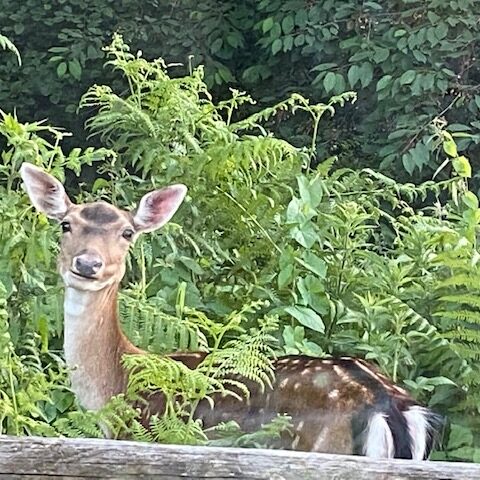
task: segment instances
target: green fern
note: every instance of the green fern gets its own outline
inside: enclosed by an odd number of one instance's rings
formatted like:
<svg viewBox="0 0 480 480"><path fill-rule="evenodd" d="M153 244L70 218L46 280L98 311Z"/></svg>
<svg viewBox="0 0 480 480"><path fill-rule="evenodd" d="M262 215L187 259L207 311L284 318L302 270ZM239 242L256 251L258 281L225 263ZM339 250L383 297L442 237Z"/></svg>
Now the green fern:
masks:
<svg viewBox="0 0 480 480"><path fill-rule="evenodd" d="M124 395L118 395L111 398L109 402L98 411L86 410L81 409L69 412L63 417L56 420L53 425L58 433L65 436L73 438L85 437L90 438L103 438L106 436L110 438L123 438L130 435L130 431L137 420L139 416L140 412L133 407L125 399Z"/></svg>
<svg viewBox="0 0 480 480"><path fill-rule="evenodd" d="M201 401L208 401L213 408L215 396L231 395L240 399L249 395L247 381L258 383L260 387L271 386L273 378L273 367L272 360L274 352L271 346L277 340L271 335L278 327L277 318L267 317L260 320L258 328L251 328L247 331L241 324L247 320L247 314L255 312L262 306L262 302L254 302L243 307L240 311L231 313L223 324L212 320L203 313L189 308L185 308L185 322L204 332L205 336L212 344L210 352L197 368L192 370L182 363L169 358L156 355L125 355L122 362L129 373L129 379L127 389L127 398L141 403L146 394L161 394L165 405L164 413L156 419L152 417L150 421L153 437L157 441L165 441L168 437L172 442L172 435L181 443L197 443L206 439L199 424L195 419L195 411ZM135 431L141 437L150 438L140 426L136 424ZM240 335L236 338L224 341L225 337L234 332Z"/></svg>
<svg viewBox="0 0 480 480"><path fill-rule="evenodd" d="M160 416L152 416L149 427L152 432L154 441L161 443L172 443L188 445L193 445L204 444L207 438L202 429L201 422L194 420L190 417L186 420L172 414Z"/></svg>
<svg viewBox="0 0 480 480"><path fill-rule="evenodd" d="M129 337L140 347L158 353L163 353L181 350L205 350L207 345L206 337L196 326L184 321L179 317L165 312L166 307L165 300L158 296L147 298L136 285L131 284L130 288L123 290L119 296L122 324Z"/></svg>
<svg viewBox="0 0 480 480"><path fill-rule="evenodd" d="M266 385L271 387L274 376L272 359L275 355L272 346L276 341L272 333L278 329L278 318L267 317L260 321L260 328L251 328L248 333L242 334L238 337L225 343L222 348L211 354L211 362L215 369L215 377L226 380L233 375L247 379L259 384L263 390Z"/></svg>
<svg viewBox="0 0 480 480"><path fill-rule="evenodd" d="M269 422L261 427L258 431L251 433L244 433L236 422L232 421L221 423L205 431L209 438L207 445L211 446L226 447L257 448L278 448L282 436L287 436L292 434L292 427L291 418L287 415L278 415Z"/></svg>

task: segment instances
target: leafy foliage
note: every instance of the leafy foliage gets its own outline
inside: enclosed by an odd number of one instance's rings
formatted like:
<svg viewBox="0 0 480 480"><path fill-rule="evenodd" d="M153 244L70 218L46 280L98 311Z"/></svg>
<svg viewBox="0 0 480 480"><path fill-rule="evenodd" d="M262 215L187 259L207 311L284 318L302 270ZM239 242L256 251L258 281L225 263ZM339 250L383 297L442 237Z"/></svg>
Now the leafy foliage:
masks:
<svg viewBox="0 0 480 480"><path fill-rule="evenodd" d="M267 0L258 4L259 19L256 27L259 37L258 41L264 53L255 65L266 77L278 78L285 89L289 83L289 73L278 76L278 71L288 64L301 83L312 83L313 91L323 95L341 92L347 88L359 89L360 106L353 111L349 110L350 119L342 118L338 131L330 136L329 143L341 144L345 129L356 138L356 151L361 150L363 155L378 155L381 167L385 169L392 165L403 166L408 174L436 168L438 158L431 140L431 125L434 120L445 121L445 116L455 125L454 130L468 135L460 141L463 149L473 141L478 142L478 126L476 122L480 100L474 79L478 78L478 62L471 49L478 39L478 24L474 21L478 9L473 1L465 0L447 3L436 1L345 2L340 7L333 1L305 4L299 1L282 2ZM247 78L252 75L255 82L255 67L251 67L243 73ZM473 131L477 133L473 139L468 134Z"/></svg>
<svg viewBox="0 0 480 480"><path fill-rule="evenodd" d="M18 64L21 65L21 59L20 54L18 50L14 44L8 38L3 35L0 34L0 46L5 50L9 50L15 54L17 58Z"/></svg>
<svg viewBox="0 0 480 480"><path fill-rule="evenodd" d="M289 420L281 417L259 432L246 434L231 424L221 425L213 432L205 432L193 416L199 401L217 392L247 396L245 385L230 374L242 374L269 389L272 355L302 353L319 357L339 354L356 355L375 361L384 373L409 389L416 397L452 419L444 447L435 457L479 460L478 413L475 390L478 383L478 352L476 283L478 252L476 237L480 217L477 196L469 190L470 162L460 154L454 135L433 124L443 180L404 185L374 170L337 168L335 158L316 162L317 139L326 116L355 100L351 93L334 96L328 104L314 104L298 93L260 112L242 116L240 111L254 99L235 89L227 100L213 102L200 67L185 77L172 78L163 60L147 61L116 36L107 51L110 67L122 77L127 90L104 85L90 87L80 105L93 113L87 124L104 149L74 150L66 156L60 146L64 133L40 123L20 124L13 115L3 114L0 130L7 140L0 172L0 227L9 234L0 236L3 263L0 280L6 289L3 318L9 320L8 348L0 358L0 371L7 365L24 365L20 354L35 330L42 340L32 348L41 361L35 371L42 377L32 401L21 400L22 408L53 406L44 422L52 429L45 433L100 436L99 420L118 438L127 433L141 440L206 443L206 434L233 445L272 445ZM187 200L171 225L137 243L129 259L129 267L121 299L124 327L130 338L158 353L196 348L211 354L193 371L162 356L124 358L132 372L128 396L136 398L140 392L162 390L167 401L166 415L154 418L148 431L120 397L100 413L78 411L65 387L64 373L55 362L51 370L60 376L49 376L47 352L59 347L61 319L56 299L59 293L52 255L56 236L43 217L33 213L19 187L17 170L23 160L43 165L60 178L87 171L94 177L89 185L77 186L78 201L100 197L129 209L148 189L179 181L190 186ZM312 137L300 149L272 134L270 120L281 113L310 119ZM46 394L53 385L60 385L61 395ZM12 371L22 393L21 372ZM11 412L2 420L16 427Z"/></svg>
<svg viewBox="0 0 480 480"><path fill-rule="evenodd" d="M25 67L20 72L12 55L0 68L0 75L6 82L0 90L0 104L13 111L12 98L16 99L18 111L32 121L47 117L74 130L77 137L84 134L80 125L85 117L72 117L82 93L93 83L110 84L115 78L102 68L105 55L101 47L118 31L148 58L164 57L171 64L174 75L183 75L187 69L200 64L205 65L205 79L208 86L215 86L215 94L223 96L227 87L248 88L265 106L278 101L294 91L301 91L306 97L321 99L348 89L358 90L360 102L339 114L317 137L318 159L340 153L344 165L370 166L402 178L429 178L439 165L440 157L434 138L439 124L443 130L447 121L461 151L468 150L473 159L478 150L479 132L478 114L480 108L478 42L478 2L471 0L440 1L392 0L381 2L347 0L340 5L332 0L317 2L269 0L236 2L207 0L200 3L188 0L162 5L156 0L143 1L140 8L135 2L53 0L39 4L34 0L19 2L5 0L0 13L1 30L16 43L23 55ZM289 112L279 112L270 120L280 134L299 146L311 140L309 119L291 119ZM255 108L245 104L244 109L250 111Z"/></svg>

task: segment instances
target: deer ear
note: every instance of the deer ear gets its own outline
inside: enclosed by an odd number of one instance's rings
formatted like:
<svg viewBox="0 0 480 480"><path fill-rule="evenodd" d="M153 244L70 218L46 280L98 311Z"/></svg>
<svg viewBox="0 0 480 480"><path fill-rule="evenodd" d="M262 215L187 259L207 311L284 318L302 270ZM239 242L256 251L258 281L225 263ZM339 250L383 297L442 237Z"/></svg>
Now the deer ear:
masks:
<svg viewBox="0 0 480 480"><path fill-rule="evenodd" d="M68 197L61 182L38 167L28 163L22 163L20 170L20 174L24 182L27 193L36 209L44 213L50 218L61 220L65 215L69 207L72 203Z"/></svg>
<svg viewBox="0 0 480 480"><path fill-rule="evenodd" d="M141 232L149 232L158 229L170 220L181 204L187 192L187 187L181 184L177 184L158 190L153 191L143 196L135 213L133 219L135 228Z"/></svg>

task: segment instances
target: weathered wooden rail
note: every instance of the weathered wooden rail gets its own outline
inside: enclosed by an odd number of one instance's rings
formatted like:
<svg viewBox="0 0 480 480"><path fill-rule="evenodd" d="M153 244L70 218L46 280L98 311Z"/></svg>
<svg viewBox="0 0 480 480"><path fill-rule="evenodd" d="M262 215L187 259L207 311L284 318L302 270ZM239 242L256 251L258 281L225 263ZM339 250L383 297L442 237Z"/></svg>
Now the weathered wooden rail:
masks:
<svg viewBox="0 0 480 480"><path fill-rule="evenodd" d="M403 480L407 479L424 480L480 480L480 465L464 463L372 460L362 457L283 451L230 448L197 447L170 445L153 445L144 443L104 440L0 436L0 479L85 479L96 478L119 479L197 479L310 480Z"/></svg>

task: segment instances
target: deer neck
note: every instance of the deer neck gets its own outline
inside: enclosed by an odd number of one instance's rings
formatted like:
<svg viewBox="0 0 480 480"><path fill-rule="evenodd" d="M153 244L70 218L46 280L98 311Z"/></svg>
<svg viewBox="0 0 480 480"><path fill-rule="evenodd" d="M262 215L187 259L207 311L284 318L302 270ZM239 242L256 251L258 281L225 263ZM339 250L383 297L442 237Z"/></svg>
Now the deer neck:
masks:
<svg viewBox="0 0 480 480"><path fill-rule="evenodd" d="M119 284L112 284L99 291L87 291L66 287L64 305L64 351L73 390L82 406L88 409L96 410L102 407L112 396L124 392L126 384L126 376L121 364L121 358L124 353L138 353L137 349L128 341L122 332L119 325L117 300Z"/></svg>

